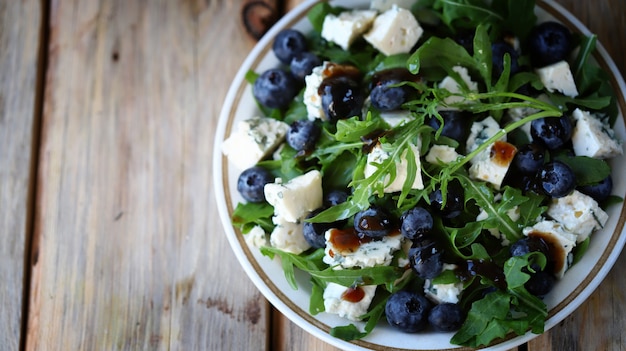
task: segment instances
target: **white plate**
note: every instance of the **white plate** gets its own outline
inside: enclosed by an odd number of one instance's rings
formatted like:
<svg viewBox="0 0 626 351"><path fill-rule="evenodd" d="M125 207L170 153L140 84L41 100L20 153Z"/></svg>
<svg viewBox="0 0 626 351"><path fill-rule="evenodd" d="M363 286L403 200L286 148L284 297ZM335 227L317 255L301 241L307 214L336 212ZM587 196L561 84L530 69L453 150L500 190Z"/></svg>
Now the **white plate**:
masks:
<svg viewBox="0 0 626 351"><path fill-rule="evenodd" d="M235 122L259 114L249 85L243 77L250 70L260 73L279 64L271 50L272 41L279 30L292 27L306 32L312 30L305 14L318 1L307 1L284 16L261 40L247 57L232 83L223 106L215 138L214 153L214 182L219 211L227 237L236 256L250 278L267 299L282 313L305 330L328 343L345 350L364 350L368 349L401 350L440 350L458 347L449 343L452 333L429 333L407 334L395 330L382 323L368 336L362 340L347 342L330 336L328 332L331 327L348 324L346 320L323 312L314 317L308 313L310 290L309 278L304 274L297 275L299 290L294 290L288 285L278 259L273 261L260 254L257 248L248 246L240 232L231 225L230 219L236 204L242 200L236 189L236 181L240 172L231 166L221 152L222 142L231 134ZM593 234L588 251L579 263L569 269L545 300L549 310L549 316L546 322L546 330L554 326L575 310L595 289L605 277L618 257L626 239L626 235L623 231L625 215L623 205L615 205L608 209L609 220L604 229ZM625 97L626 87L617 68L602 46L598 44L595 58L599 64L613 76L613 85L617 93L621 114L615 126L616 133L621 140L626 140L626 133L623 116L626 109ZM554 18L577 32L587 35L591 34L585 26L559 5L551 1L541 2L537 10L538 17L542 20ZM614 193L626 198L626 157L612 159L614 187ZM507 350L534 338L535 334L529 333L523 336L511 337L487 349L491 350ZM362 1L336 1L331 3L353 8L357 4L365 8L369 2Z"/></svg>

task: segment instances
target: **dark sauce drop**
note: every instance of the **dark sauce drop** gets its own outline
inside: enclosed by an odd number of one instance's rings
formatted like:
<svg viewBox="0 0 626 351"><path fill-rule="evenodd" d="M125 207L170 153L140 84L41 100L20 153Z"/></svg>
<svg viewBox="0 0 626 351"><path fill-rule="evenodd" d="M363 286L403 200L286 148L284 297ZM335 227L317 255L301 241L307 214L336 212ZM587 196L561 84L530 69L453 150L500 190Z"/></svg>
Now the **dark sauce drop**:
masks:
<svg viewBox="0 0 626 351"><path fill-rule="evenodd" d="M496 287L502 290L507 290L507 285L504 273L501 267L490 261L484 260L467 260L456 269L457 275L462 281L467 281L474 277L479 276L486 278L492 281Z"/></svg>
<svg viewBox="0 0 626 351"><path fill-rule="evenodd" d="M342 300L354 303L356 303L360 301L365 297L365 293L363 289L362 288L358 286L354 286L349 288L345 291L342 293L341 298Z"/></svg>
<svg viewBox="0 0 626 351"><path fill-rule="evenodd" d="M564 249L558 241L551 235L543 232L537 231L533 231L528 234L529 237L534 238L538 238L544 241L548 248L548 253L547 257L549 261L548 266L552 265L553 271L555 274L563 270L566 260L566 253Z"/></svg>
<svg viewBox="0 0 626 351"><path fill-rule="evenodd" d="M361 244L372 241L372 239L368 237L360 238L357 232L354 228L348 228L346 229L331 229L330 232L329 241L335 249L341 252L345 252L349 253L354 252L359 248Z"/></svg>
<svg viewBox="0 0 626 351"><path fill-rule="evenodd" d="M509 143L502 141L496 141L491 149L490 153L490 157L493 161L495 163L500 166L505 167L509 165L512 161L517 151L516 147Z"/></svg>

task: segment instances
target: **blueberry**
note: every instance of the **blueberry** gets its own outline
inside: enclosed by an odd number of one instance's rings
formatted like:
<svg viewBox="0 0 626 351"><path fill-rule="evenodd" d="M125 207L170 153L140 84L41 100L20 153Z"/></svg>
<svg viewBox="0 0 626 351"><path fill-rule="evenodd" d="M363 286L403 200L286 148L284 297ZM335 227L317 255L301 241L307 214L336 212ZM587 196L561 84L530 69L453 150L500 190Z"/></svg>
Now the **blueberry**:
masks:
<svg viewBox="0 0 626 351"><path fill-rule="evenodd" d="M613 184L611 174L604 179L598 183L594 184L587 185L581 186L577 189L581 192L593 198L598 202L601 202L607 199L610 195L612 191Z"/></svg>
<svg viewBox="0 0 626 351"><path fill-rule="evenodd" d="M253 85L253 94L257 101L262 105L269 108L283 108L289 105L297 93L297 87L296 82L292 75L281 69L269 69L261 74L255 81Z"/></svg>
<svg viewBox="0 0 626 351"><path fill-rule="evenodd" d="M336 121L340 119L344 119L356 116L361 116L364 98L360 85L357 81L347 76L338 76L325 79L319 89L323 109L327 117L332 121Z"/></svg>
<svg viewBox="0 0 626 351"><path fill-rule="evenodd" d="M547 258L549 254L549 250L547 245L543 239L536 237L524 237L510 245L509 250L511 256L522 256L532 252L539 252L543 253Z"/></svg>
<svg viewBox="0 0 626 351"><path fill-rule="evenodd" d="M445 111L439 111L444 123L442 128L441 135L455 140L461 142L466 139L467 129L469 118L471 117L468 112L457 110L447 110ZM428 123L433 129L438 130L441 125L440 121L436 117L430 118Z"/></svg>
<svg viewBox="0 0 626 351"><path fill-rule="evenodd" d="M300 152L303 154L310 151L314 148L315 144L319 138L321 131L320 127L311 120L306 119L304 120L295 120L290 126L286 136L286 143L295 150Z"/></svg>
<svg viewBox="0 0 626 351"><path fill-rule="evenodd" d="M307 50L306 39L303 34L296 30L292 29L285 29L278 33L273 43L272 48L277 58L283 63L289 65L295 55Z"/></svg>
<svg viewBox="0 0 626 351"><path fill-rule="evenodd" d="M323 202L326 207L335 206L344 202L348 200L349 195L348 191L335 189L336 190L332 190L326 194L324 196Z"/></svg>
<svg viewBox="0 0 626 351"><path fill-rule="evenodd" d="M345 221L341 223L337 222L329 223L315 223L304 221L303 224L303 234L306 241L314 248L322 248L326 246L325 233L330 229L345 225ZM322 212L325 208L320 208L313 211L308 215L307 214L306 219L312 218Z"/></svg>
<svg viewBox="0 0 626 351"><path fill-rule="evenodd" d="M537 25L531 32L528 38L529 50L532 64L536 67L543 67L566 59L572 48L572 36L570 31L560 23L549 21Z"/></svg>
<svg viewBox="0 0 626 351"><path fill-rule="evenodd" d="M256 203L265 201L264 188L265 185L274 181L274 178L268 170L259 166L254 166L243 171L238 178L237 189L244 199L250 202L254 202Z"/></svg>
<svg viewBox="0 0 626 351"><path fill-rule="evenodd" d="M388 323L392 326L404 332L413 333L423 330L428 326L428 315L432 306L431 302L422 295L417 293L403 290L392 294L387 301L385 307L385 313Z"/></svg>
<svg viewBox="0 0 626 351"><path fill-rule="evenodd" d="M303 81L306 76L310 74L314 68L321 65L322 63L321 59L316 55L310 52L302 52L295 55L292 59L290 63L290 69L292 74L297 79Z"/></svg>
<svg viewBox="0 0 626 351"><path fill-rule="evenodd" d="M443 251L439 245L435 241L428 239L423 239L417 242L414 242L412 246L409 250L408 256L410 265L417 276L423 279L431 279L437 277L443 270Z"/></svg>
<svg viewBox="0 0 626 351"><path fill-rule="evenodd" d="M370 94L371 104L376 108L383 111L388 111L398 109L406 101L407 97L406 89L402 86L391 86L400 83L400 80L388 80L379 82L372 89Z"/></svg>
<svg viewBox="0 0 626 351"><path fill-rule="evenodd" d="M401 231L402 235L411 240L416 239L430 232L433 227L433 218L427 210L421 207L414 207L402 213L401 220Z"/></svg>
<svg viewBox="0 0 626 351"><path fill-rule="evenodd" d="M554 150L559 148L566 144L571 139L572 131L572 122L565 116L561 117L549 117L537 119L531 122L531 134L533 141L534 141L543 145L550 150Z"/></svg>
<svg viewBox="0 0 626 351"><path fill-rule="evenodd" d="M440 215L441 217L449 219L457 217L461 214L464 208L464 203L465 201L463 189L458 181L455 180L448 183L446 195L446 200L444 206L443 194L441 188L437 188L433 192L429 194L429 198L433 212Z"/></svg>
<svg viewBox="0 0 626 351"><path fill-rule="evenodd" d="M541 167L538 174L539 176L539 180L543 193L553 198L559 198L568 195L576 187L576 181L574 173L570 167L559 161L555 161L547 163Z"/></svg>
<svg viewBox="0 0 626 351"><path fill-rule="evenodd" d="M458 304L452 303L442 303L433 307L430 312L428 319L429 323L435 330L443 332L449 332L457 330L461 327L465 319L465 314L462 308Z"/></svg>
<svg viewBox="0 0 626 351"><path fill-rule="evenodd" d="M530 278L524 285L527 291L532 294L539 297L543 297L551 291L554 286L556 279L553 274L550 273L546 270L540 271L532 274Z"/></svg>
<svg viewBox="0 0 626 351"><path fill-rule="evenodd" d="M491 45L492 53L492 75L495 77L499 77L502 73L504 69L504 55L508 53L510 57L510 76L520 71L520 68L518 62L519 55L515 49L509 44L505 42L496 42Z"/></svg>
<svg viewBox="0 0 626 351"><path fill-rule="evenodd" d="M354 217L354 227L360 237L380 238L389 234L396 228L396 224L390 214L381 207L373 205L370 208L357 212Z"/></svg>
<svg viewBox="0 0 626 351"><path fill-rule="evenodd" d="M543 164L545 160L545 148L537 143L530 143L521 146L515 155L514 160L514 164L519 171L525 174L532 174L536 173Z"/></svg>

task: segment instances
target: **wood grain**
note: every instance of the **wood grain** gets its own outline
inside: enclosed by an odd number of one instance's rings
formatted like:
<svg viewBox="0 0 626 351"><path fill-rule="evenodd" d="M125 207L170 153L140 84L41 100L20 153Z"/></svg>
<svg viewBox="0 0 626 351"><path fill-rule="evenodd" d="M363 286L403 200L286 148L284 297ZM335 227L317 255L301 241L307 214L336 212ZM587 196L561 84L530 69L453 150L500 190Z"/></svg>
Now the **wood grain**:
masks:
<svg viewBox="0 0 626 351"><path fill-rule="evenodd" d="M268 342L268 305L243 272L229 248L216 212L212 183L212 144L219 112L228 85L251 46L238 23L239 3L224 1L126 1L54 0L51 4L49 63L45 95L35 232L27 350L264 350Z"/></svg>
<svg viewBox="0 0 626 351"><path fill-rule="evenodd" d="M36 146L37 112L37 92L39 65L39 48L41 32L42 14L40 1L34 0L25 1L0 1L0 283L0 349L9 351L19 350L23 317L23 290L25 279L24 265L31 222L32 185L34 164L33 155Z"/></svg>

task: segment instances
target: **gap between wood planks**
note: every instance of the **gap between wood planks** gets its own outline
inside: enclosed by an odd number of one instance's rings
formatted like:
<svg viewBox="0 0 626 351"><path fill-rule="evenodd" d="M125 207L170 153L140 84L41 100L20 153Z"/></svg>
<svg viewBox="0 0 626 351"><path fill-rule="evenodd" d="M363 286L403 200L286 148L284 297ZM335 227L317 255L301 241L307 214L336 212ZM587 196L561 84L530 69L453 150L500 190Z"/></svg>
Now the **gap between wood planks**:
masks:
<svg viewBox="0 0 626 351"><path fill-rule="evenodd" d="M50 0L40 0L41 8L41 15L39 35L39 43L37 56L37 71L35 87L34 110L31 138L31 162L29 170L29 185L28 189L24 239L25 239L23 272L21 325L19 345L20 350L25 350L27 341L32 267L37 263L38 255L38 244L39 240L38 233L34 232L36 218L38 186L39 159L44 109L44 101L48 63L50 27Z"/></svg>

